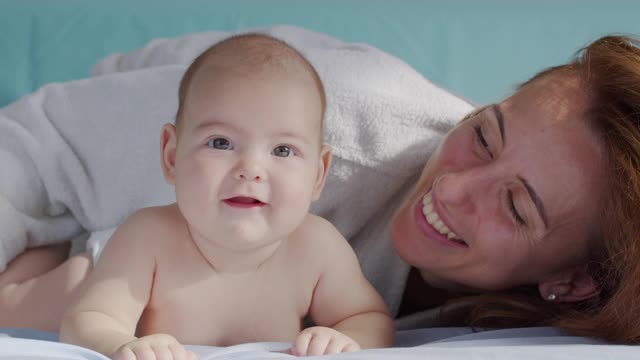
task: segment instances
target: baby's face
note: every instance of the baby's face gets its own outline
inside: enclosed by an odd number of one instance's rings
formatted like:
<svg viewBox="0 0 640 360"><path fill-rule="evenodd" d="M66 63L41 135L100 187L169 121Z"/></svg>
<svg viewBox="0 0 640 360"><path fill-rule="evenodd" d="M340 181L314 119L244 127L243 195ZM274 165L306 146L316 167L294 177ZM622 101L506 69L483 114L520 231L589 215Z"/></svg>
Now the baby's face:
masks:
<svg viewBox="0 0 640 360"><path fill-rule="evenodd" d="M255 248L269 244L289 234L301 223L308 211L310 204L319 194L317 182L322 173L320 133L322 111L320 98L312 83L287 78L283 75L262 77L217 72L216 76L206 71L200 71L191 84L180 129L176 154L176 194L179 207L192 228L207 238L222 242L221 245L243 250Z"/></svg>

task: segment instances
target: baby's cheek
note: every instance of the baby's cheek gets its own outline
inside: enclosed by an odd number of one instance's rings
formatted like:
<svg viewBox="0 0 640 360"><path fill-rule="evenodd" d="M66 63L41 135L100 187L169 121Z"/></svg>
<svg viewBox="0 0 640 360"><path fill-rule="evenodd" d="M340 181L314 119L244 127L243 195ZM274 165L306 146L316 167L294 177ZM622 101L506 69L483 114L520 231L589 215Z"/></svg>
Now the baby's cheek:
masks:
<svg viewBox="0 0 640 360"><path fill-rule="evenodd" d="M308 212L311 202L311 190L309 186L298 181L299 182L287 182L281 185L279 191L274 191L272 201L278 208L279 216L285 217L291 219L302 219Z"/></svg>
<svg viewBox="0 0 640 360"><path fill-rule="evenodd" d="M284 185L281 190L279 196L282 201L282 205L293 210L294 209L305 211L309 206L311 202L311 193L312 191L309 186L298 181L299 182L289 182Z"/></svg>

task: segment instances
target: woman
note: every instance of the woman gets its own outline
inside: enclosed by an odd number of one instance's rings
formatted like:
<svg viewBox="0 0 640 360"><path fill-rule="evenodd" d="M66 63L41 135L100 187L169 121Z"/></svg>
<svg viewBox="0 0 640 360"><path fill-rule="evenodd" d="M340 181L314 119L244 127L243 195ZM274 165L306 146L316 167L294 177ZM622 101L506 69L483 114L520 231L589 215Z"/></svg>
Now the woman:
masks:
<svg viewBox="0 0 640 360"><path fill-rule="evenodd" d="M414 187L389 221L393 246L402 259L413 267L400 308L400 315L447 303L444 321L491 327L530 326L557 326L575 334L598 337L617 343L639 343L640 339L639 312L633 311L640 303L640 261L640 223L634 219L634 212L640 203L640 52L638 41L624 37L604 37L590 44L573 62L541 72L519 88L514 95L502 102L475 111L450 132L424 167ZM24 313L37 294L51 294L61 287L48 281L69 273L59 302L51 305L48 318L25 326L55 330L59 315L55 309L64 305L90 269L90 259L83 255L65 261L67 247L33 249L16 259L0 277L5 308L18 308L12 314ZM8 319L1 326L17 326Z"/></svg>
<svg viewBox="0 0 640 360"><path fill-rule="evenodd" d="M468 321L486 326L557 326L578 334L600 337L614 342L633 343L640 341L640 328L634 313L640 293L638 281L640 275L638 223L634 215L640 193L639 172L640 166L640 77L640 52L637 41L622 37L605 37L589 45L574 62L543 71L520 87L514 95L501 103L486 107L472 114L450 133L426 166L412 194L392 220L392 240L401 257L418 269L426 283L433 287L483 293L470 299Z"/></svg>

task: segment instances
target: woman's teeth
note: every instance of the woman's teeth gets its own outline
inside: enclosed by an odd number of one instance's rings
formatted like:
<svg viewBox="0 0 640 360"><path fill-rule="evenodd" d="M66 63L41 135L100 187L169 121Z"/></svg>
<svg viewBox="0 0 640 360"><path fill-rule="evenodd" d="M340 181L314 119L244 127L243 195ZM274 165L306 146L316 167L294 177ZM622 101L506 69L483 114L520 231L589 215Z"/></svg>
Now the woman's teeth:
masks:
<svg viewBox="0 0 640 360"><path fill-rule="evenodd" d="M443 235L453 241L466 245L466 243L446 226L439 217L437 213L433 209L431 194L431 191L424 196L423 201L423 213L428 223L430 224Z"/></svg>

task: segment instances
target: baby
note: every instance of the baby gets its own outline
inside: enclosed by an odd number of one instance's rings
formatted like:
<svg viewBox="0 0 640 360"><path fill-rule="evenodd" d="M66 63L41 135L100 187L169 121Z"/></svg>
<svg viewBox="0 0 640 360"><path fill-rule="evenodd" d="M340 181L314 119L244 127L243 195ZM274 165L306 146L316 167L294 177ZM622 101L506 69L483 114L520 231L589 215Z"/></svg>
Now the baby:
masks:
<svg viewBox="0 0 640 360"><path fill-rule="evenodd" d="M308 213L311 202L320 196L332 155L322 136L325 97L322 82L313 67L301 54L279 40L256 34L235 36L211 47L195 60L183 77L179 92L179 106L175 125L164 125L161 135L161 154L164 176L176 189L176 204L143 209L133 214L119 227L107 245L81 293L64 315L60 333L61 340L87 347L117 359L185 359L196 358L180 344L225 346L244 342L267 341L292 342L291 354L303 356L353 351L362 348L391 346L394 338L393 324L384 301L363 275L351 246L328 221ZM302 330L302 322L308 314L317 326Z"/></svg>

